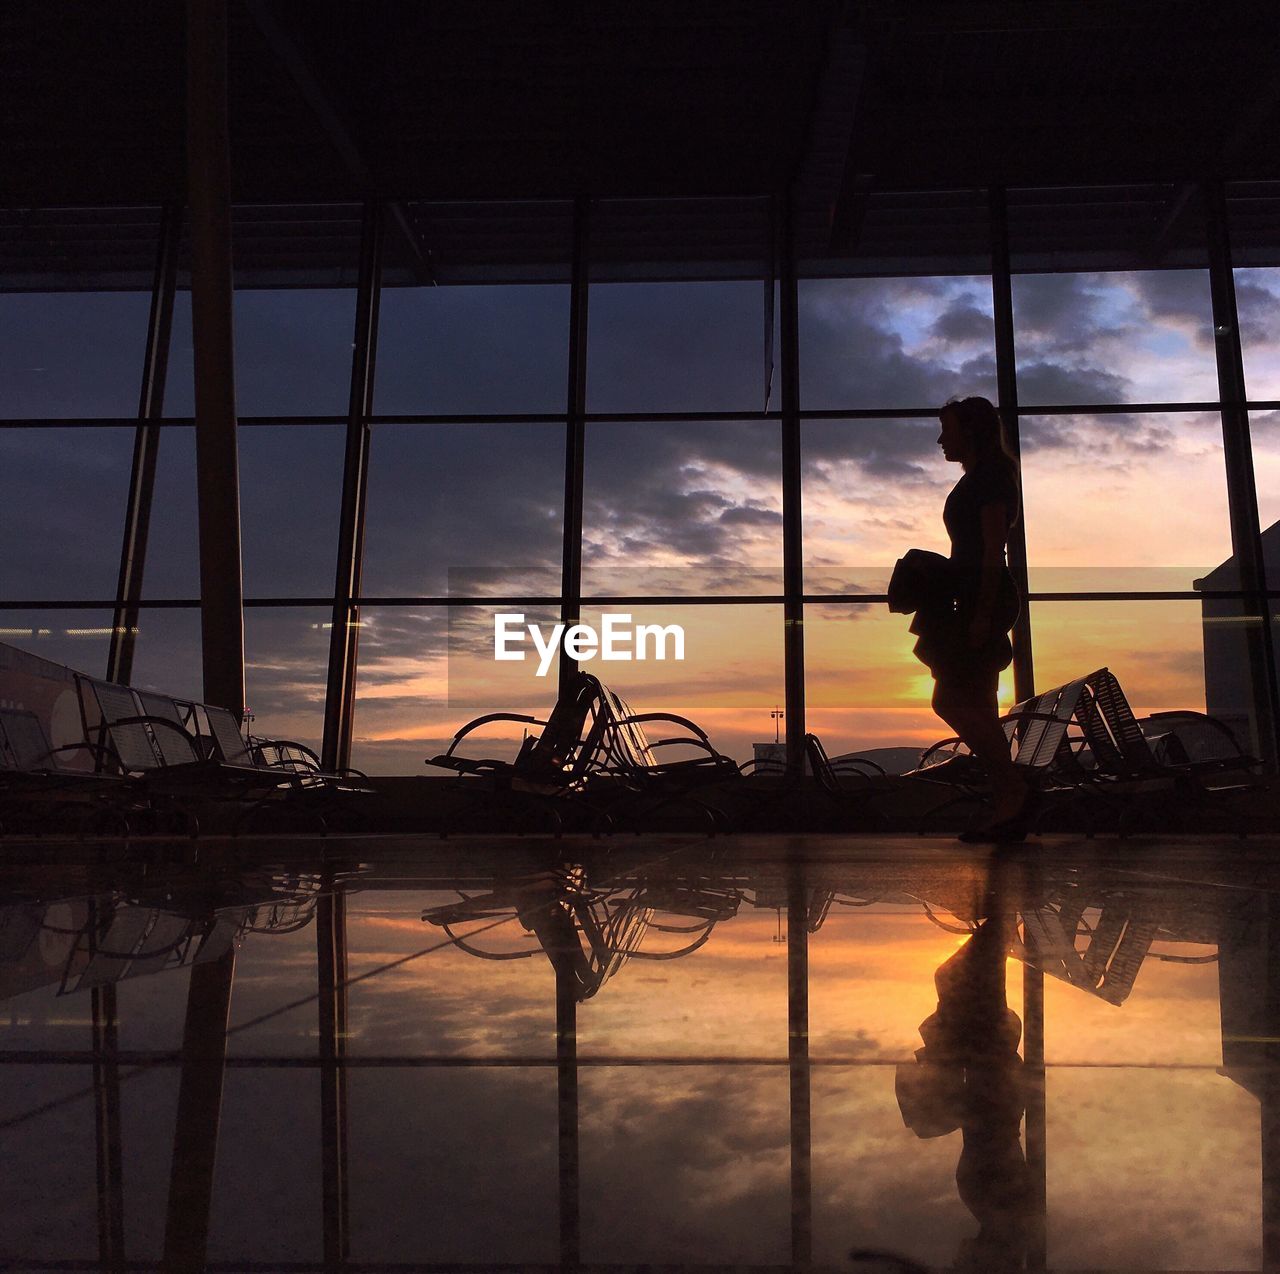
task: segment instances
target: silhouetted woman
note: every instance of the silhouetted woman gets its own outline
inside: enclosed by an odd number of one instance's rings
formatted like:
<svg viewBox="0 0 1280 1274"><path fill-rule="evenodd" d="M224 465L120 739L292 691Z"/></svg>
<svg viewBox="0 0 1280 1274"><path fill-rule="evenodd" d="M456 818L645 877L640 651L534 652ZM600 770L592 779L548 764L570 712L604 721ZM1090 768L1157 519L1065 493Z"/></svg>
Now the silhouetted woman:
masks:
<svg viewBox="0 0 1280 1274"><path fill-rule="evenodd" d="M938 644L929 661L936 683L932 702L934 710L983 763L992 783L993 805L989 822L966 834L966 838L984 840L1016 839L1023 835L1034 794L1011 762L1009 745L998 721L997 686L1000 672L1011 663L1012 649L1008 634L1021 608L1017 589L1006 563L1007 536L1019 515L1020 499L1016 463L1007 448L1002 422L993 405L984 397L970 397L948 403L939 413L941 431L938 441L947 460L961 465L964 472L946 499L942 517L951 542L950 563L955 609L945 640Z"/></svg>

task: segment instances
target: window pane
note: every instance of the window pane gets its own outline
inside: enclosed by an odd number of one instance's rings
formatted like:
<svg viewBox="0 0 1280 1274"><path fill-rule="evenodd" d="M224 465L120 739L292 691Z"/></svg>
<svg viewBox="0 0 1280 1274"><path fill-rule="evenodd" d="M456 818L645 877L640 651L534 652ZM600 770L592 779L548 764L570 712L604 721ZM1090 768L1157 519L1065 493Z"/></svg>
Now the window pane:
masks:
<svg viewBox="0 0 1280 1274"><path fill-rule="evenodd" d="M1013 293L1018 392L1021 405L1144 402L1212 401L1218 396L1211 304L1207 270L1148 270L1082 273L1028 274L1013 277Z"/></svg>
<svg viewBox="0 0 1280 1274"><path fill-rule="evenodd" d="M557 595L563 548L562 512L564 487L565 427L558 424L375 426L371 444L364 580L365 596L440 596L456 594Z"/></svg>
<svg viewBox="0 0 1280 1274"><path fill-rule="evenodd" d="M128 682L137 688L198 702L203 700L201 617L198 609L145 609L140 609L132 673Z"/></svg>
<svg viewBox="0 0 1280 1274"><path fill-rule="evenodd" d="M246 703L252 716L247 729L256 736L300 742L319 752L321 745L332 611L319 609L250 607L245 611Z"/></svg>
<svg viewBox="0 0 1280 1274"><path fill-rule="evenodd" d="M1260 523L1264 532L1270 531L1271 541L1280 533L1275 527L1280 520L1280 410L1266 413L1251 413L1252 449ZM1280 586L1280 562L1273 547L1267 561L1268 585L1273 588Z"/></svg>
<svg viewBox="0 0 1280 1274"><path fill-rule="evenodd" d="M57 610L53 611L0 611L0 642L56 664L95 676L105 674L114 615L108 611ZM75 727L75 739L81 738L77 711L75 720L68 719L67 728ZM71 738L54 738L54 744L70 742Z"/></svg>
<svg viewBox="0 0 1280 1274"><path fill-rule="evenodd" d="M0 563L0 596L16 599L111 599L116 593L132 459L133 431L127 428L0 430L0 532L5 548Z"/></svg>
<svg viewBox="0 0 1280 1274"><path fill-rule="evenodd" d="M904 750L878 759L888 771L911 768L921 749L955 733L931 711L933 680L927 667L912 655L915 638L908 630L912 617L890 613L884 603L810 604L805 608L806 728L820 736L830 757L885 747ZM1012 671L1001 673L1000 702L1005 707L1012 705Z"/></svg>
<svg viewBox="0 0 1280 1274"><path fill-rule="evenodd" d="M245 673L247 710L253 715L246 729L256 736L301 742L318 752L322 735L331 614L329 609L310 608L248 607L244 619L246 668ZM200 614L196 609L154 610L144 608L141 612L131 685L179 698L204 700Z"/></svg>
<svg viewBox="0 0 1280 1274"><path fill-rule="evenodd" d="M237 416L300 415L345 415L348 409L356 292L352 289L237 290L234 297L233 324L236 355L235 374ZM164 406L166 416L194 416L194 356L190 292L182 289L175 296L172 342Z"/></svg>
<svg viewBox="0 0 1280 1274"><path fill-rule="evenodd" d="M1157 711L1185 708L1205 712L1205 631L1200 604L1194 601L1102 602L1034 602L1031 609L1036 686L1047 690L1106 665L1117 676L1136 715L1141 716Z"/></svg>
<svg viewBox="0 0 1280 1274"><path fill-rule="evenodd" d="M587 594L620 595L668 594L781 594L781 434L776 421L722 423L593 424L587 427L584 486L583 591Z"/></svg>
<svg viewBox="0 0 1280 1274"><path fill-rule="evenodd" d="M802 425L805 593L885 592L895 560L912 547L949 552L941 511L948 492L961 475L959 467L946 463L937 444L939 424L934 419L904 420L805 421Z"/></svg>
<svg viewBox="0 0 1280 1274"><path fill-rule="evenodd" d="M764 284L759 281L717 281L713 282L665 282L593 283L590 290L589 313L587 402L590 412L676 411L760 411L764 406L766 348L764 325L766 310Z"/></svg>
<svg viewBox="0 0 1280 1274"><path fill-rule="evenodd" d="M0 293L0 398L6 418L133 417L138 411L150 302L149 291L101 293Z"/></svg>
<svg viewBox="0 0 1280 1274"><path fill-rule="evenodd" d="M991 284L985 276L906 278L806 279L799 283L801 406L806 409L902 408L939 406L952 397L979 394L995 400L996 392Z"/></svg>
<svg viewBox="0 0 1280 1274"><path fill-rule="evenodd" d="M196 599L200 596L195 434L194 427L177 426L163 429L161 433L142 594L149 599Z"/></svg>
<svg viewBox="0 0 1280 1274"><path fill-rule="evenodd" d="M252 427L239 430L239 448L244 587L247 596L331 596L334 586L345 442L345 426Z"/></svg>
<svg viewBox="0 0 1280 1274"><path fill-rule="evenodd" d="M522 662L494 660L494 609L474 607L407 608L367 606L362 608L352 765L367 772L448 777L449 770L424 768L424 760L443 752L456 731L473 718L492 712L526 714L545 720L557 697L557 677L554 662L545 677L536 676L537 654ZM519 723L497 722L470 738L466 751L468 756L512 760L520 747L526 727ZM548 626L559 617L551 612L527 607L526 620ZM524 607L497 608L526 611Z"/></svg>
<svg viewBox="0 0 1280 1274"><path fill-rule="evenodd" d="M1252 400L1272 400L1280 398L1280 335L1277 330L1277 319L1280 315L1280 266L1261 268L1241 268L1234 270L1236 297L1244 362L1247 394Z"/></svg>
<svg viewBox="0 0 1280 1274"><path fill-rule="evenodd" d="M1021 423L1023 490L1030 583L1033 591L1168 591L1192 589L1193 583L1231 555L1231 547L1220 417L1216 412L1190 414L1023 417ZM1152 516L1159 509L1177 511L1177 516Z"/></svg>
<svg viewBox="0 0 1280 1274"><path fill-rule="evenodd" d="M505 413L564 412L567 397L569 285L544 283L479 286L385 287L380 299L375 407L379 414Z"/></svg>

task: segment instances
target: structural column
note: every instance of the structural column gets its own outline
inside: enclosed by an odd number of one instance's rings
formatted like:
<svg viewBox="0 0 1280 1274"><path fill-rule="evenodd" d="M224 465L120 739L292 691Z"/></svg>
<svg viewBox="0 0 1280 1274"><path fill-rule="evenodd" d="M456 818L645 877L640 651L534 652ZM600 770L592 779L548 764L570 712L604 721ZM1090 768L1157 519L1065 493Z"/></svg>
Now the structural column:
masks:
<svg viewBox="0 0 1280 1274"><path fill-rule="evenodd" d="M791 199L785 195L775 251L779 260L778 277L780 290L782 477L785 727L788 779L798 782L803 773L806 726L803 614L802 472L799 387L798 287L795 270Z"/></svg>
<svg viewBox="0 0 1280 1274"><path fill-rule="evenodd" d="M561 620L567 627L580 621L582 581L582 544L588 300L589 287L588 262L590 199L579 195L574 204L566 426L566 445ZM560 687L563 692L565 680L577 670L577 663L566 653L562 644L559 665Z"/></svg>
<svg viewBox="0 0 1280 1274"><path fill-rule="evenodd" d="M1020 430L1016 374L1009 238L1005 192L1002 188L992 188L989 197L993 307L994 312L998 400L997 404L1009 442L1021 470ZM1009 568L1024 602L1012 633L1015 702L1022 702L1035 694L1027 558L1024 513L1011 529L1008 546Z"/></svg>
<svg viewBox="0 0 1280 1274"><path fill-rule="evenodd" d="M187 151L190 218L191 276L204 693L206 700L240 715L244 709L244 658L243 603L232 306L232 277L227 69L228 61L226 0L187 0Z"/></svg>
<svg viewBox="0 0 1280 1274"><path fill-rule="evenodd" d="M182 211L179 205L167 205L162 213L143 370L137 429L135 438L115 610L108 657L107 680L128 684L132 675L150 520L161 431L158 421L162 416L172 323Z"/></svg>
<svg viewBox="0 0 1280 1274"><path fill-rule="evenodd" d="M1229 236L1225 189L1221 182L1212 182L1204 190L1210 266L1210 281L1232 547L1238 574L1238 586L1244 594L1241 605L1246 659L1254 706L1258 754L1268 758L1274 768L1278 748L1277 729L1280 712L1277 696L1274 636L1269 621L1265 573L1251 445L1250 428Z"/></svg>
<svg viewBox="0 0 1280 1274"><path fill-rule="evenodd" d="M359 617L370 442L368 417L372 409L384 222L382 205L370 200L364 206L342 494L335 593L331 627L322 763L331 771L350 766L358 656Z"/></svg>

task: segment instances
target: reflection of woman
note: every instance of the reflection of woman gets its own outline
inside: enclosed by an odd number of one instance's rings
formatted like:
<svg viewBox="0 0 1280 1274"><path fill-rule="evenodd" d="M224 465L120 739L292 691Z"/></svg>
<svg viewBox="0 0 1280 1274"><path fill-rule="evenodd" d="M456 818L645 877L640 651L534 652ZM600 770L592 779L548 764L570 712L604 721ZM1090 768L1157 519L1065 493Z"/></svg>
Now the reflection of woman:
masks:
<svg viewBox="0 0 1280 1274"><path fill-rule="evenodd" d="M1019 613L1019 596L1004 557L1009 533L1018 516L1020 503L1016 463L1007 449L1002 423L993 405L983 397L971 397L949 403L939 412L941 431L938 441L947 460L961 465L964 472L946 500L942 516L951 542L950 565L955 608L941 640L931 643L925 657L936 680L932 707L985 765L992 784L993 806L990 823L966 834L966 839L990 840L1017 839L1024 835L1033 793L1012 763L1009 746L998 721L997 688L999 674L1013 659L1008 633Z"/></svg>
<svg viewBox="0 0 1280 1274"><path fill-rule="evenodd" d="M979 1234L964 1242L954 1268L992 1273L1022 1269L1030 1217L1030 1178L1019 1137L1025 1097L1018 1047L1021 1021L1006 1003L1005 978L1008 917L995 913L985 920L964 946L935 972L938 1009L919 1026L924 1047L916 1051L916 1061L898 1067L895 1090L905 1123L921 1138L939 1137L960 1129L963 1142L956 1173L959 1196L979 1223Z"/></svg>

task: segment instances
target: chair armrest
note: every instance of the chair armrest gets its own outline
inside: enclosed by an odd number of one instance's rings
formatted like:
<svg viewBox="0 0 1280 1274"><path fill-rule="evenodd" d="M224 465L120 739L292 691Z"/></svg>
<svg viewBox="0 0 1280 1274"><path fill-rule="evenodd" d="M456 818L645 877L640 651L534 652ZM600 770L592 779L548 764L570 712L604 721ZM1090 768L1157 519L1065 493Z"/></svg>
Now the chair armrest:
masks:
<svg viewBox="0 0 1280 1274"><path fill-rule="evenodd" d="M443 755L448 756L452 755L454 749L465 736L482 726L497 721L507 721L544 726L548 724L547 721L523 714L501 713L492 713L477 718L463 726L455 735L447 750Z"/></svg>
<svg viewBox="0 0 1280 1274"><path fill-rule="evenodd" d="M1149 715L1146 720L1172 723L1178 719L1194 721L1198 724L1208 725L1213 728L1229 742L1233 750L1232 756L1220 759L1238 760L1251 764L1257 764L1258 760L1245 753L1234 733L1226 723L1213 716L1189 709L1154 712Z"/></svg>
<svg viewBox="0 0 1280 1274"><path fill-rule="evenodd" d="M667 721L684 727L694 734L700 741L710 747L709 738L706 733L692 721L679 715L663 713L641 713L628 716L617 720L614 724L621 726L633 723L641 723L649 721Z"/></svg>

